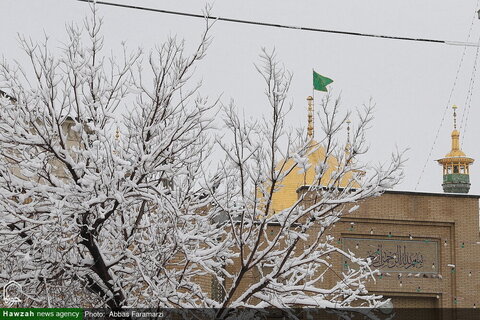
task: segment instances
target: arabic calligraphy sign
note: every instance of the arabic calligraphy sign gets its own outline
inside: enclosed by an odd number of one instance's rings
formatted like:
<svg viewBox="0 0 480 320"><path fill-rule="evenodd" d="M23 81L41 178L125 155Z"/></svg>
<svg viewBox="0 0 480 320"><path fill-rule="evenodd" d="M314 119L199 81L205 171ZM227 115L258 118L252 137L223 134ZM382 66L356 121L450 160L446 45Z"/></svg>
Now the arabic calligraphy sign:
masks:
<svg viewBox="0 0 480 320"><path fill-rule="evenodd" d="M372 259L372 267L379 269L380 271L397 272L410 272L433 273L438 273L438 268L439 264L438 257L438 242L430 240L406 240L384 239L348 238L343 238L343 249L352 251L356 256L363 257L368 257Z"/></svg>

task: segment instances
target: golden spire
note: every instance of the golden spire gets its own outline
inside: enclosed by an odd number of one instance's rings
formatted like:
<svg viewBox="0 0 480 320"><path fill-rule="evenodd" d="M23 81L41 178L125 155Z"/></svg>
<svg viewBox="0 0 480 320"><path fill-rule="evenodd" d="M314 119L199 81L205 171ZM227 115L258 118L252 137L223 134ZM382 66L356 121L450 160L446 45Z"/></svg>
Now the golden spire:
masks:
<svg viewBox="0 0 480 320"><path fill-rule="evenodd" d="M459 108L455 105L454 104L452 108L453 110L453 115L454 129L451 134L451 140L452 138L451 147L451 152L446 157L464 156L466 155L460 150L460 142L459 137L460 139L460 133L457 129L456 116L456 109Z"/></svg>
<svg viewBox="0 0 480 320"><path fill-rule="evenodd" d="M351 122L348 118L346 122L347 124L347 143L350 144L350 126Z"/></svg>
<svg viewBox="0 0 480 320"><path fill-rule="evenodd" d="M314 109L313 102L313 98L312 96L308 96L307 98L308 104L308 118L307 137L310 139L312 139L314 135L314 121L313 117Z"/></svg>
<svg viewBox="0 0 480 320"><path fill-rule="evenodd" d="M350 144L350 126L351 122L348 118L346 121L347 125L347 142L345 148L345 152L347 155L348 156L349 154L351 145Z"/></svg>
<svg viewBox="0 0 480 320"><path fill-rule="evenodd" d="M456 129L456 109L459 108L455 105L452 106L453 112L454 128L455 131Z"/></svg>

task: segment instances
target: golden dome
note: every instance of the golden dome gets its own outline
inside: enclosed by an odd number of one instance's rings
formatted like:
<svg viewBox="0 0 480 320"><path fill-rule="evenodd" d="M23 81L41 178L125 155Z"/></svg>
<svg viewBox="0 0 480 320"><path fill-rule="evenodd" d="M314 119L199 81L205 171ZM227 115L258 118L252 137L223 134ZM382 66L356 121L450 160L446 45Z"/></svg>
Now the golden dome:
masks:
<svg viewBox="0 0 480 320"><path fill-rule="evenodd" d="M361 176L365 172L358 170L349 170L344 167L349 164L343 163L344 159L338 159L331 155L326 158L326 151L324 147L314 140L314 112L313 97L307 97L308 107L308 114L307 137L309 141L307 148L307 160L303 165L298 165L295 159L291 158L286 161L283 160L276 164L276 170L288 173L279 184L275 187L275 191L272 196L272 201L270 205L270 214L292 207L298 199L297 190L303 186L309 186L350 188L359 188L360 184L355 180L355 176ZM351 121L347 120L347 128L348 140L344 151L346 158L350 151L349 134ZM325 163L325 170L318 180L316 167ZM338 169L346 171L339 179L334 176ZM259 188L256 193L261 197Z"/></svg>
<svg viewBox="0 0 480 320"><path fill-rule="evenodd" d="M307 135L309 142L307 153L308 154L306 163L302 166L298 166L296 161L291 158L287 161L283 160L276 165L276 169L288 173L272 195L271 212L278 212L292 206L298 199L297 190L301 187L315 185L323 187L331 186L342 187L351 187L358 188L359 184L354 179L354 173L362 174L361 172L349 171L342 175L338 181L333 181L333 173L342 168L342 163L336 158L332 156L326 157L326 152L324 147L314 140L314 110L313 97L307 97L308 109ZM325 169L319 181L317 175L316 167L323 163L325 163ZM348 141L344 153L349 154L350 145ZM350 122L348 119L348 134L349 136Z"/></svg>
<svg viewBox="0 0 480 320"><path fill-rule="evenodd" d="M304 186L318 185L323 187L331 185L334 181L332 181L332 176L333 172L339 169L340 163L335 157L330 156L325 160L326 156L325 148L319 145L316 141L312 140L310 144L311 152L308 157L308 162L306 171L300 167L295 168L285 177L275 193L273 194L271 207L274 213L283 210L292 206L298 200L297 189ZM353 171L348 171L341 177L336 185L339 187L351 187L358 188L359 184L353 180ZM282 168L284 172L288 172L296 163L292 158L288 160L280 162L277 166L278 170ZM326 161L326 169L319 182L316 178L316 171L315 167Z"/></svg>

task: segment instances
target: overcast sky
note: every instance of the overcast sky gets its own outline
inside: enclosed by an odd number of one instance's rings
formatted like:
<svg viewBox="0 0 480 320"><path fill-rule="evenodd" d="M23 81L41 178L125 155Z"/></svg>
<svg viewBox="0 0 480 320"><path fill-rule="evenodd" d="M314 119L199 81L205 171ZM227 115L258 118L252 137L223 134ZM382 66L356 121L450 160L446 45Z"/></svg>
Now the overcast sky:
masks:
<svg viewBox="0 0 480 320"><path fill-rule="evenodd" d="M335 80L331 86L335 95L341 93L344 109L353 109L373 99L377 105L373 127L369 132L370 150L366 158L373 164L386 161L395 148L409 148L405 181L395 189L414 190L433 143L451 92L464 47L430 43L389 40L235 24L219 21L213 31L214 40L206 58L196 69L203 80L202 94L215 97L221 94L224 102L235 99L237 105L253 116L267 112L262 81L253 65L258 59L261 48L276 49L278 57L294 75L290 96L295 108L289 119L291 126L306 126L306 97L312 93L312 69ZM321 1L261 0L224 1L216 0L212 15L241 19L317 28L419 38L466 41L473 17L478 8L478 0L434 0L415 1L353 0ZM65 40L64 24L72 21L80 23L89 10L87 4L73 0L0 0L1 55L8 59L25 60L18 48L17 33L39 39L45 34L49 35L54 45ZM175 33L192 45L197 45L203 23L200 19L105 6L100 6L100 12L104 19L105 49L115 53L121 41L125 41L130 48L141 47L148 50ZM465 133L462 137L463 151L479 161L471 169L471 193L480 194L480 150L478 145L480 110L480 80L476 80ZM450 107L417 191L441 192L442 169L434 160L443 157L450 149L450 134L453 124ZM464 110L477 48L467 47L451 103L458 104L460 120ZM109 0L115 2L168 10L200 13L205 3L198 0ZM473 23L470 42L478 42L480 34L480 20L476 17Z"/></svg>

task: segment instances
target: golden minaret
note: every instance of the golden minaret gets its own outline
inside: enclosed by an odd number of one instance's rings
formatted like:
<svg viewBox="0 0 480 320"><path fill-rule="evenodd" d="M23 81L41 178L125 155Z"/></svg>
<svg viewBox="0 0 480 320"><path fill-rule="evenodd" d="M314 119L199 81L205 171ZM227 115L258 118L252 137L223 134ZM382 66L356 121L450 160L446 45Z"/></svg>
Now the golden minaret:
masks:
<svg viewBox="0 0 480 320"><path fill-rule="evenodd" d="M443 183L442 185L444 192L451 193L468 193L470 188L469 167L474 161L474 159L467 157L465 153L460 148L460 133L457 129L456 116L457 116L456 112L457 106L453 104L453 130L451 134L451 151L446 154L444 158L437 160L438 163L443 166Z"/></svg>

